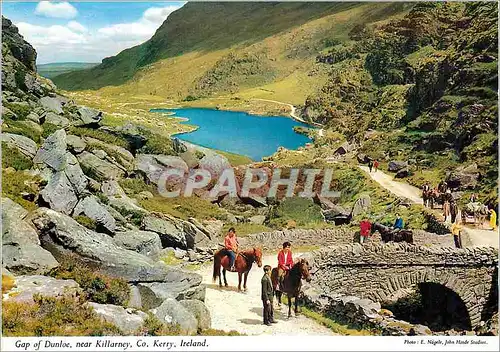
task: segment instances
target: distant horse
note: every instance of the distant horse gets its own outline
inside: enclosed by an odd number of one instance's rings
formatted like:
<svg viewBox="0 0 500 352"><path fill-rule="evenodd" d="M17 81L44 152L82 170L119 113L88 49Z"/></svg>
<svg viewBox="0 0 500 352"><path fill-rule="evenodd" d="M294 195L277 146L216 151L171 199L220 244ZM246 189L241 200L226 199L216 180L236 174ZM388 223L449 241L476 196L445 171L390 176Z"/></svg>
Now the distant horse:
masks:
<svg viewBox="0 0 500 352"><path fill-rule="evenodd" d="M254 248L238 252L234 265L238 274L239 281L238 286L238 290L241 291L242 276L244 276L244 290L247 291L247 278L254 262L257 263L258 267L262 267L262 252L260 248L255 248ZM228 285L226 277L226 271L230 271L230 262L229 258L226 254L225 249L221 249L214 254L213 281L215 282L218 276L219 280L219 286L222 287L221 274L221 266L223 269L223 275L226 288Z"/></svg>
<svg viewBox="0 0 500 352"><path fill-rule="evenodd" d="M472 217L474 218L474 222L475 224L479 223L480 225L484 225L483 224L486 219L489 212L488 207L478 202L473 202L466 204L466 206L462 210L461 215L462 213L462 221L465 225L466 222L468 217Z"/></svg>
<svg viewBox="0 0 500 352"><path fill-rule="evenodd" d="M398 231L389 227L383 225L379 223L373 223L372 228L373 232L377 231L379 232L384 243L393 242L405 242L413 244L413 234L411 230L402 229Z"/></svg>
<svg viewBox="0 0 500 352"><path fill-rule="evenodd" d="M311 276L309 272L310 269L309 264L306 259L300 259L286 274L283 281L283 286L275 290L276 297L279 305L281 305L282 292L286 294L288 298L288 318L291 318L291 298L295 297L295 307L294 311L297 316L298 312L298 307L299 295L301 288L303 279L310 283L311 279ZM278 268L273 268L271 274L272 283L274 288L276 288L279 282L278 275Z"/></svg>
<svg viewBox="0 0 500 352"><path fill-rule="evenodd" d="M430 207L432 209L434 209L434 205L437 204L442 205L443 203L443 194L437 189L433 189L429 191L429 195Z"/></svg>
<svg viewBox="0 0 500 352"><path fill-rule="evenodd" d="M423 203L424 207L431 207L432 191L430 188L429 190L423 191L422 194Z"/></svg>

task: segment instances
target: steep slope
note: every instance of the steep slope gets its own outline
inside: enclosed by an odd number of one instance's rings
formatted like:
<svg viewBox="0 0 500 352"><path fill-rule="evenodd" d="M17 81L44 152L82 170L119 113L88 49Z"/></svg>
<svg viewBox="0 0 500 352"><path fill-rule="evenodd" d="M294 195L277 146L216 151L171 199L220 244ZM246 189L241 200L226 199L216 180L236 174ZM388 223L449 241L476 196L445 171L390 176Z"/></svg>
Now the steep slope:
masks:
<svg viewBox="0 0 500 352"><path fill-rule="evenodd" d="M170 15L150 40L138 46L125 50L116 56L104 59L102 64L90 70L65 74L55 78L54 82L63 89L94 89L110 85L119 85L131 79L137 71L149 64L165 58L177 58L192 53L204 54L236 47L246 47L272 36L300 26L315 19L361 7L367 8L361 17L368 21L370 17L386 18L395 12L400 11L408 6L403 4L373 4L369 6L357 3L243 3L189 3ZM214 64L209 61L208 65Z"/></svg>

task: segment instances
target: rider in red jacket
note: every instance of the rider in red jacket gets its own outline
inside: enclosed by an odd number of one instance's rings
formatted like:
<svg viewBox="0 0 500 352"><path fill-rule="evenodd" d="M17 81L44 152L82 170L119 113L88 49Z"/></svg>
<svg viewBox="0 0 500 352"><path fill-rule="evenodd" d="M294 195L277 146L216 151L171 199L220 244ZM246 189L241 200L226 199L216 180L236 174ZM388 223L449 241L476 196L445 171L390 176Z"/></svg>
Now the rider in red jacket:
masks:
<svg viewBox="0 0 500 352"><path fill-rule="evenodd" d="M280 285L282 285L286 274L293 266L294 262L293 261L291 249L291 244L290 242L286 242L284 243L283 244L283 249L279 251L278 256L278 273Z"/></svg>

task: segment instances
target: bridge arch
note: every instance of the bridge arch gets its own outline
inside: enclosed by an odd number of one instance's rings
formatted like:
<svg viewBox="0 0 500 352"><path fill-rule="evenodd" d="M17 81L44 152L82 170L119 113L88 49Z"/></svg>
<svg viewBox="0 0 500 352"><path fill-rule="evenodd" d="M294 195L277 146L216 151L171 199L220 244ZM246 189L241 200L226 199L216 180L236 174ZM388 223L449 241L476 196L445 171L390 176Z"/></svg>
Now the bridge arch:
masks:
<svg viewBox="0 0 500 352"><path fill-rule="evenodd" d="M491 288L494 283L495 272L498 264L498 250L490 247L478 247L462 249L447 247L428 247L411 245L404 243L362 245L356 244L329 247L313 252L309 257L313 267L314 278L313 285L322 292L330 295L335 293L355 296L381 302L386 301L396 290L410 288L416 285L437 284L456 294L466 307L471 327L477 326L486 310L491 310L491 304L498 306L498 298L492 302Z"/></svg>

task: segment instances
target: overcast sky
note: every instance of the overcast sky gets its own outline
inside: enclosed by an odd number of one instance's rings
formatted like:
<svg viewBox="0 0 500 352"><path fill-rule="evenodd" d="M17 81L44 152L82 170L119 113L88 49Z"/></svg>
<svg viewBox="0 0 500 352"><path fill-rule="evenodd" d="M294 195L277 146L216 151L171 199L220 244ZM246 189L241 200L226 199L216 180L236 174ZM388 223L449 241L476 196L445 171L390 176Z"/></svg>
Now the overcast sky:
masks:
<svg viewBox="0 0 500 352"><path fill-rule="evenodd" d="M149 39L168 16L172 12L183 6L186 2L67 2L42 1L38 2L2 2L3 16L12 20L26 40L34 46L38 53L37 64L60 62L100 62L103 58L114 55L125 49L143 42Z"/></svg>

